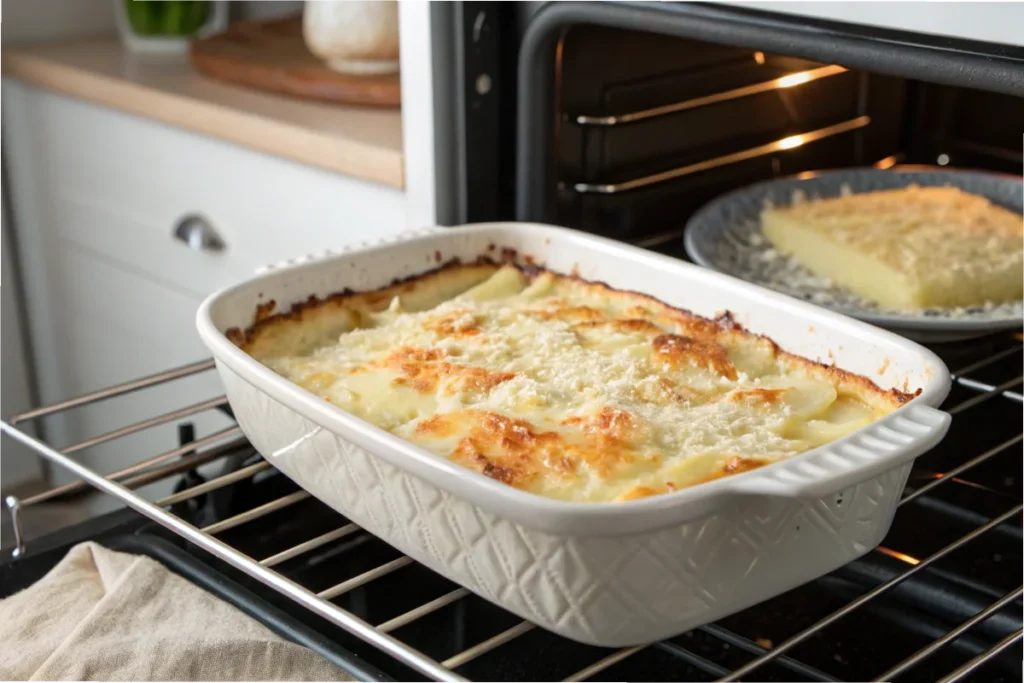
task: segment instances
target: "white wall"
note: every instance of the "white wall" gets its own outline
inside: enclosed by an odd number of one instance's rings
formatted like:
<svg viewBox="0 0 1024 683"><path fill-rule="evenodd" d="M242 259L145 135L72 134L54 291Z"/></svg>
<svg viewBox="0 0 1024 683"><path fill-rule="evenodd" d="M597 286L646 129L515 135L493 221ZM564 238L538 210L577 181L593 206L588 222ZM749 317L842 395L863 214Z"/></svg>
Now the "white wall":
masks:
<svg viewBox="0 0 1024 683"><path fill-rule="evenodd" d="M14 43L56 39L73 36L92 36L111 35L116 31L114 21L113 0L2 0L2 24L0 28L0 39L4 45Z"/></svg>
<svg viewBox="0 0 1024 683"><path fill-rule="evenodd" d="M255 0L250 2L232 2L232 13L234 17L252 20L268 19L290 14L296 14L301 12L304 4L303 0Z"/></svg>

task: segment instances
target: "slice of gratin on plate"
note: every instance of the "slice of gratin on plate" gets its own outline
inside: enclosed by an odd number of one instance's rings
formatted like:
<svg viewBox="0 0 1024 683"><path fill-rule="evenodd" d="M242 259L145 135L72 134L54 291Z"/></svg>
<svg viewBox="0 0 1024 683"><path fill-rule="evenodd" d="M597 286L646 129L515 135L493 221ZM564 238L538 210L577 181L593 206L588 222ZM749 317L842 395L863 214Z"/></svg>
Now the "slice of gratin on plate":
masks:
<svg viewBox="0 0 1024 683"><path fill-rule="evenodd" d="M780 251L791 256L815 274L889 309L912 310L995 304L1020 300L1024 295L1024 223L1021 216L984 198L950 187L911 187L795 203L790 207L766 209L761 216L764 235Z"/></svg>

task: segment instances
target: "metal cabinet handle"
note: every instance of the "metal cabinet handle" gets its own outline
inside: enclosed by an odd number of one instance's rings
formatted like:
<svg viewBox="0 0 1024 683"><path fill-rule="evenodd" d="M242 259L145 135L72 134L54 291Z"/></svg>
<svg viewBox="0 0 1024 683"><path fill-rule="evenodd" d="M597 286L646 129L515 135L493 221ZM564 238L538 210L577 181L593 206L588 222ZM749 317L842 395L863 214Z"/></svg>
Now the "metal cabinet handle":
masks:
<svg viewBox="0 0 1024 683"><path fill-rule="evenodd" d="M183 242L190 248L197 251L216 252L224 250L226 246L225 242L218 234L207 219L197 214L190 214L180 219L174 229L174 237Z"/></svg>

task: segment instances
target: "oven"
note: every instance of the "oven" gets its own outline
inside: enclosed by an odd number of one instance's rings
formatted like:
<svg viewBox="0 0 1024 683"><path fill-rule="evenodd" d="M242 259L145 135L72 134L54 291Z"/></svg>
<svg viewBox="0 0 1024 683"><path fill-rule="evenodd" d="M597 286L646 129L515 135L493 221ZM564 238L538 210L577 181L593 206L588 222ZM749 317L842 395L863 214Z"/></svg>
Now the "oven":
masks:
<svg viewBox="0 0 1024 683"><path fill-rule="evenodd" d="M560 638L519 619L413 562L300 490L255 453L236 428L196 436L189 422L206 409L229 413L225 399L206 401L89 440L92 448L158 424L180 423L181 447L162 454L140 453L138 463L113 473L93 473L73 460L77 444L56 449L19 430L37 419L212 372L212 360L194 364L14 416L3 430L83 480L6 504L18 541L0 564L4 594L41 576L73 543L87 539L156 557L175 571L231 602L284 636L310 647L365 680L536 680L1017 681L1021 680L1022 336L1018 330L934 347L954 374L954 388L943 407L954 416L948 437L916 463L893 525L880 547L837 571L732 616L659 643L621 649L594 648ZM522 3L466 2L432 5L429 30L436 33L433 71L452 76L434 89L435 144L447 151L434 162L438 222L448 224L511 219L551 223L581 229L681 258L687 217L713 197L760 180L847 167L948 166L1020 175L1024 159L1024 47L720 5L677 3ZM126 502L127 508L36 539L24 537L32 516L46 505L96 490ZM146 499L154 483L174 481L173 491Z"/></svg>

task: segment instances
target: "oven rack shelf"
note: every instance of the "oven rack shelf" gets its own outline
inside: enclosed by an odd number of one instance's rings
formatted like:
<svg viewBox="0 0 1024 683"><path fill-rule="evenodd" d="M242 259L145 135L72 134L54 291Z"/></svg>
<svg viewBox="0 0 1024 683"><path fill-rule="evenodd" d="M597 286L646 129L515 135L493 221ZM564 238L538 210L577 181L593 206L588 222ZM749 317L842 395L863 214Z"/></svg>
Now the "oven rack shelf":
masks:
<svg viewBox="0 0 1024 683"><path fill-rule="evenodd" d="M782 152L846 133L863 129L871 124L871 116L861 115L834 124L777 139L763 144L651 174L623 181L602 183L578 182L571 185L577 194L590 194L613 195L677 179L697 173Z"/></svg>
<svg viewBox="0 0 1024 683"><path fill-rule="evenodd" d="M25 499L6 498L16 542L15 555L26 552L26 541L21 530L22 516L33 506L91 486L121 502L425 676L435 680L469 680L456 670L537 628L524 621L444 659L433 659L395 636L396 631L470 595L466 589L456 588L386 621L373 625L330 601L415 562L403 555L316 593L273 568L362 530L350 522L266 557L250 557L216 536L308 499L310 495L300 490L200 528L171 513L168 508L238 482L272 467L265 460L153 501L144 499L133 490L228 456L246 442L238 427L229 428L109 474L99 474L69 457L74 453L148 428L227 405L223 397L200 402L87 440L59 450L19 429L18 424L212 370L213 360L205 360L24 413L0 423L3 433L29 447L42 457L74 473L80 480ZM648 647L660 651L721 681L742 680L771 662L792 673L815 680L840 680L797 659L790 652L811 637L989 532L1018 519L1024 506L1016 499L1016 504L976 525L973 529L806 627L775 646L754 641L714 623L696 630L750 656L744 665L731 669L671 641L613 650L563 680L589 680ZM1006 400L1020 405L1024 399L1014 388L1023 381L1020 375L999 382L984 374L996 363L1024 350L1021 334L1013 334L1009 347L955 370L954 381L970 395L947 409L954 416L992 400ZM1018 586L877 676L874 680L892 680L917 666L1009 605L1019 605L1024 587ZM1024 432L982 452L965 455L960 464L904 495L900 507L924 498L1008 450L1021 448ZM943 683L964 679L1022 640L1020 627L941 678ZM883 547L878 552L898 554Z"/></svg>
<svg viewBox="0 0 1024 683"><path fill-rule="evenodd" d="M574 192L581 195L615 195L718 168L763 157L865 128L872 124L862 100L858 106L858 115L826 126L804 131L758 145L705 159L700 159L662 171L618 181L598 182L575 182L570 184ZM692 97L661 105L612 115L580 114L564 116L568 120L583 130L611 129L776 91L794 88L849 73L848 69L836 64L823 64L814 67L778 73L772 78L757 81L696 97ZM758 64L765 64L767 57L758 51L750 56Z"/></svg>
<svg viewBox="0 0 1024 683"><path fill-rule="evenodd" d="M793 71L768 79L733 88L654 107L613 115L593 115L583 114L568 117L579 126L610 127L619 126L660 117L775 91L799 86L842 74L849 73L847 68L834 64L797 71ZM766 58L761 52L752 56L759 63L763 64Z"/></svg>

